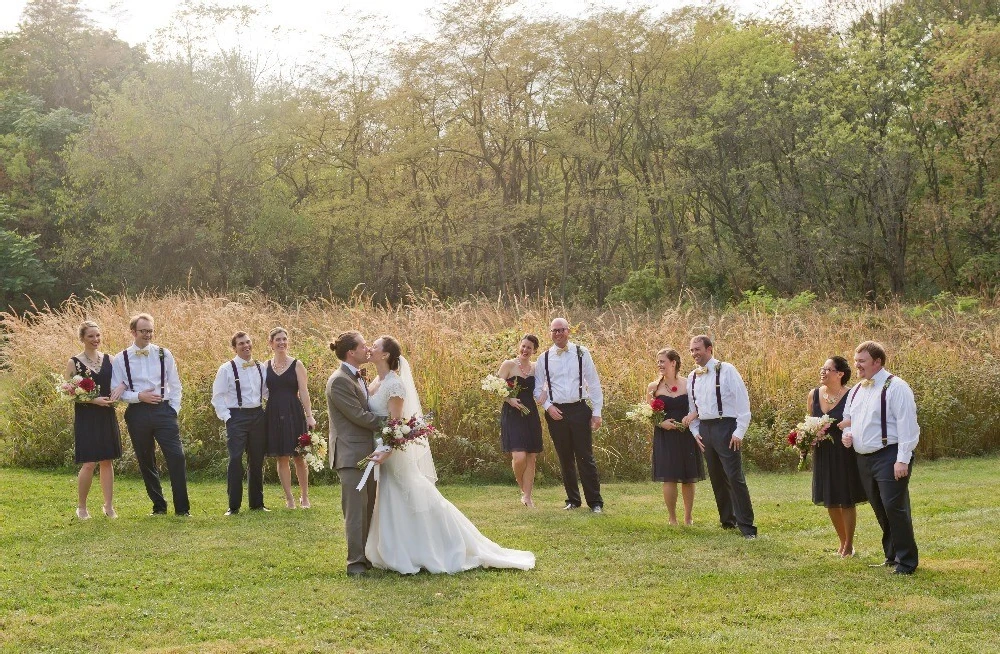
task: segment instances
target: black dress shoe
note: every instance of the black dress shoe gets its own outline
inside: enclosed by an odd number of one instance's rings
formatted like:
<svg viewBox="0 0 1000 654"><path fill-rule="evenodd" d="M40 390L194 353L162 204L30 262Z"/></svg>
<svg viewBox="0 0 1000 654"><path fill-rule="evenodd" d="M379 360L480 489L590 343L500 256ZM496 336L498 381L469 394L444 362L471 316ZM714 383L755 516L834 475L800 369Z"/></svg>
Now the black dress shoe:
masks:
<svg viewBox="0 0 1000 654"><path fill-rule="evenodd" d="M886 559L886 560L879 564L869 564L868 568L869 567L875 568L886 567L892 567L897 565L895 561L890 560Z"/></svg>
<svg viewBox="0 0 1000 654"><path fill-rule="evenodd" d="M757 535L755 534L744 534L744 538L747 540L755 540L757 539Z"/></svg>
<svg viewBox="0 0 1000 654"><path fill-rule="evenodd" d="M153 516L163 515L167 515L167 513L166 509L162 510L160 510L154 509L151 513L150 515Z"/></svg>
<svg viewBox="0 0 1000 654"><path fill-rule="evenodd" d="M567 502L563 508L563 510L569 510L576 509L580 508L580 505L575 504L568 502Z"/></svg>
<svg viewBox="0 0 1000 654"><path fill-rule="evenodd" d="M601 505L596 506L590 508L591 512L597 514L601 514L603 513L603 509Z"/></svg>
<svg viewBox="0 0 1000 654"><path fill-rule="evenodd" d="M904 568L901 566L897 566L892 570L891 574L896 575L912 575L915 570Z"/></svg>
<svg viewBox="0 0 1000 654"><path fill-rule="evenodd" d="M184 517L188 518L192 515L188 512L181 512L176 514L177 517Z"/></svg>
<svg viewBox="0 0 1000 654"><path fill-rule="evenodd" d="M365 577L368 571L368 570L363 568L361 569L348 569L346 573L348 577L357 579Z"/></svg>
<svg viewBox="0 0 1000 654"><path fill-rule="evenodd" d="M256 507L249 509L252 511L270 512L271 510L265 506L260 506L262 507Z"/></svg>
<svg viewBox="0 0 1000 654"><path fill-rule="evenodd" d="M228 509L224 515L225 516L233 516L238 515L239 511L238 509L234 510L232 509Z"/></svg>
<svg viewBox="0 0 1000 654"><path fill-rule="evenodd" d="M727 523L722 523L724 524L721 524L722 529L728 530L737 528L737 526L735 523L731 524Z"/></svg>

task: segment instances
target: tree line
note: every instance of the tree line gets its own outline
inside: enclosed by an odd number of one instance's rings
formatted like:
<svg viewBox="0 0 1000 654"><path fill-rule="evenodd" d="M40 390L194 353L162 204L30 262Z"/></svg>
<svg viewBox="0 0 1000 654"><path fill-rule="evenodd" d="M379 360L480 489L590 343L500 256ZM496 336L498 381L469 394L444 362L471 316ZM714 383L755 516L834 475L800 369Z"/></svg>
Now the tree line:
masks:
<svg viewBox="0 0 1000 654"><path fill-rule="evenodd" d="M506 0L446 4L435 15L435 33L383 48L366 25L344 26L338 57L294 70L271 66L261 54L210 48L212 31L247 20L250 10L189 2L149 46L132 47L91 21L75 0L30 0L17 29L0 38L0 276L5 307L90 293L155 288L260 289L275 298L347 296L360 285L375 298L398 299L412 286L452 298L478 294L542 295L591 304L625 301L649 305L687 289L722 300L756 288L787 297L807 290L842 298L928 297L943 291L995 293L1000 285L1000 196L997 140L1000 135L1000 3L982 0L843 0L825 19L793 15L742 20L724 6L690 7L667 13L604 10L581 18L537 17Z"/></svg>

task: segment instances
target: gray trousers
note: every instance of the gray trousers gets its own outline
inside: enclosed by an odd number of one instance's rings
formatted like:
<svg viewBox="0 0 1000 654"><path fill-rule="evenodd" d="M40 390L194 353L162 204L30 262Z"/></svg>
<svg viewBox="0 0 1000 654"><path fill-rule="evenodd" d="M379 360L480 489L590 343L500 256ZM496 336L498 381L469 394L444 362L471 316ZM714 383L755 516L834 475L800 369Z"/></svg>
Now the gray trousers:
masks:
<svg viewBox="0 0 1000 654"><path fill-rule="evenodd" d="M744 535L756 535L757 529L754 525L754 514L748 487L743 473L741 451L730 449L729 445L736 428L736 418L719 418L709 420L701 419L699 429L705 448L705 458L719 513L722 526L728 528L738 527Z"/></svg>
<svg viewBox="0 0 1000 654"><path fill-rule="evenodd" d="M344 514L347 549L347 569L349 573L362 572L372 566L365 556L365 547L375 504L377 484L372 473L361 491L356 490L364 472L353 466L336 469L341 482L342 508Z"/></svg>

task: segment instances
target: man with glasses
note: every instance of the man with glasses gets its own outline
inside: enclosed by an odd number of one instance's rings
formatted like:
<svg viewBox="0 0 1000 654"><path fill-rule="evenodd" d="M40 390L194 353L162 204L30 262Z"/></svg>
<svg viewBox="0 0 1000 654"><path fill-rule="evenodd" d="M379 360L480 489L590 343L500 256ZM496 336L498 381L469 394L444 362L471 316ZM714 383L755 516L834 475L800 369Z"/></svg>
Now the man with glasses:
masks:
<svg viewBox="0 0 1000 654"><path fill-rule="evenodd" d="M154 328L153 317L143 312L130 319L130 330L135 342L113 360L112 389L125 384L120 398L129 404L125 412L125 420L148 495L153 503L152 514L167 514L167 503L163 494L155 459L155 444L159 443L169 471L175 514L187 517L190 510L186 482L186 466L183 448L179 435L178 414L181 403L182 389L175 361L171 353L163 347L151 344Z"/></svg>
<svg viewBox="0 0 1000 654"><path fill-rule="evenodd" d="M587 348L569 341L569 322L562 317L552 320L550 331L553 344L542 356L536 367L536 376L541 375L541 383L536 383L535 398L541 401L543 389L546 395L543 405L548 429L558 456L567 497L564 509L575 509L581 506L577 468L587 503L593 513L603 513L603 500L600 493L599 475L593 453L593 430L600 429L602 422L603 393L593 359Z"/></svg>

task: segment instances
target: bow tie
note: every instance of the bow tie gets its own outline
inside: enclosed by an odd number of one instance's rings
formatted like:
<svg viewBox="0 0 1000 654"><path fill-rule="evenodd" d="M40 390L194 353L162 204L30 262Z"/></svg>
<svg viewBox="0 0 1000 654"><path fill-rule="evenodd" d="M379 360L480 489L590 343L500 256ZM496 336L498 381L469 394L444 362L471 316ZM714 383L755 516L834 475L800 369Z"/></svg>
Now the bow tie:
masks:
<svg viewBox="0 0 1000 654"><path fill-rule="evenodd" d="M696 376L701 376L707 373L708 369L705 367L700 366L696 368L694 372L695 372Z"/></svg>
<svg viewBox="0 0 1000 654"><path fill-rule="evenodd" d="M137 356L148 356L150 353L147 347L143 349L136 349L134 354Z"/></svg>
<svg viewBox="0 0 1000 654"><path fill-rule="evenodd" d="M556 355L561 355L567 352L568 352L568 346L566 347L557 348L556 353L558 354Z"/></svg>
<svg viewBox="0 0 1000 654"><path fill-rule="evenodd" d="M874 383L872 379L865 379L861 381L861 386L867 388L873 386Z"/></svg>
<svg viewBox="0 0 1000 654"><path fill-rule="evenodd" d="M241 364L243 369L244 369L255 366L256 362L252 360L250 361L246 361Z"/></svg>

